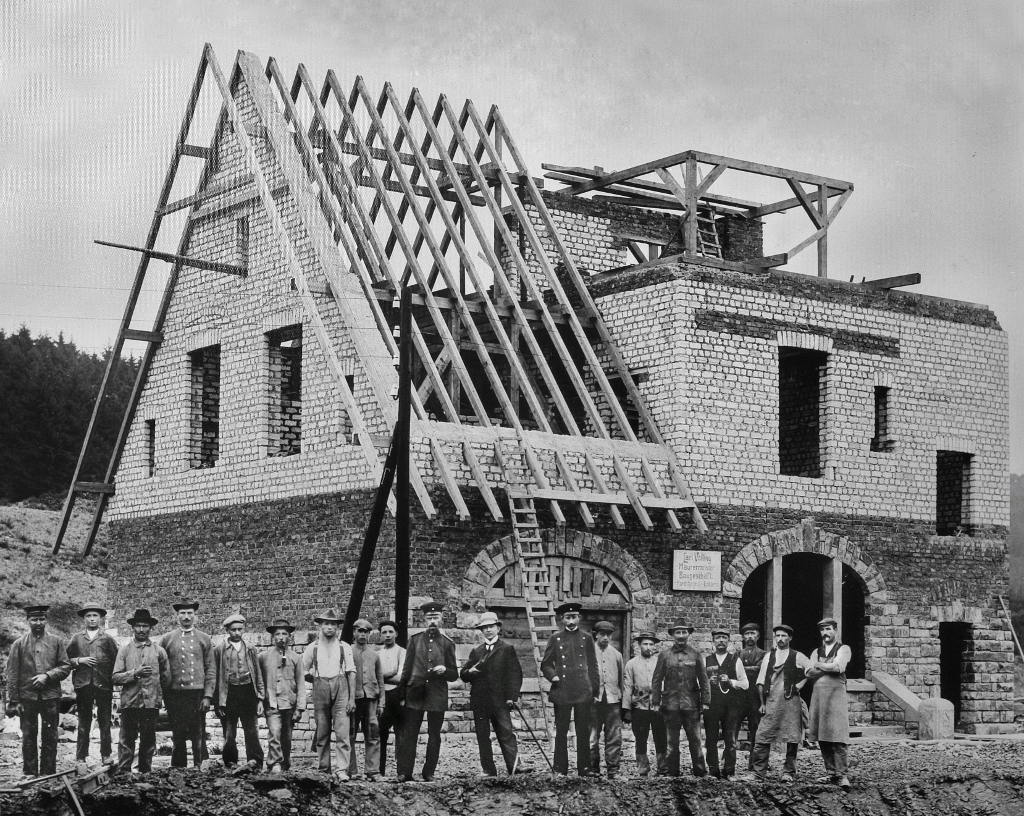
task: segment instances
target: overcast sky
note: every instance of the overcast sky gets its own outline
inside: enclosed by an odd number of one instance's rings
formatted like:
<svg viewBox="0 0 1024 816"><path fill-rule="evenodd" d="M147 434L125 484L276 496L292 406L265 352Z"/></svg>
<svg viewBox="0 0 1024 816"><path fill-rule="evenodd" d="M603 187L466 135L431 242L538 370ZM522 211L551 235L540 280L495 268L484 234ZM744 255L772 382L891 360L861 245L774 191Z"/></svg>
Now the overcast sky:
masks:
<svg viewBox="0 0 1024 816"><path fill-rule="evenodd" d="M1022 216L1024 212L1024 4L1016 2L658 2L523 2L389 2L200 0L129 3L112 0L2 1L0 32L0 329L10 332L25 324L35 333L62 333L82 347L98 351L113 341L137 258L93 245L94 238L143 244L203 44L209 40L226 69L239 49L276 57L287 77L304 61L316 82L332 67L346 85L361 73L373 90L389 79L403 97L414 84L429 100L444 92L457 103L469 96L481 110L497 102L536 176L542 162L619 169L691 148L852 181L857 189L829 233L829 276L847 280L920 272L924 282L912 291L989 304L1010 336L1012 471L1024 473L1024 307ZM768 253L786 250L810 232L806 218L797 210L767 221ZM810 270L813 248L791 269ZM735 189L740 197L757 199L756 191Z"/></svg>

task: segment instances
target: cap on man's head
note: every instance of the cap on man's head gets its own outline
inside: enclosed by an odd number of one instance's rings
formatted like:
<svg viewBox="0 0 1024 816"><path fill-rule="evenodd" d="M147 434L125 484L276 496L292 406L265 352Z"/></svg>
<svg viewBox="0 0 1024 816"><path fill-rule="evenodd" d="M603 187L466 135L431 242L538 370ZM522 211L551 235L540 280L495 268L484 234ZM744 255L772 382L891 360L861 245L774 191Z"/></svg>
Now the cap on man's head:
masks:
<svg viewBox="0 0 1024 816"><path fill-rule="evenodd" d="M615 632L615 627L608 621L603 620L598 622L594 625L594 631L597 633L611 633Z"/></svg>
<svg viewBox="0 0 1024 816"><path fill-rule="evenodd" d="M273 634L278 630L283 629L290 633L292 633L295 629L286 618L275 618L271 624L266 627L266 631L271 634Z"/></svg>
<svg viewBox="0 0 1024 816"><path fill-rule="evenodd" d="M817 628L820 629L826 626L830 626L835 629L839 628L838 627L838 623L836 619L830 617L826 617L817 623Z"/></svg>
<svg viewBox="0 0 1024 816"><path fill-rule="evenodd" d="M582 611L582 604L577 602L567 602L556 607L554 611L559 615L563 615L566 613L578 613Z"/></svg>
<svg viewBox="0 0 1024 816"><path fill-rule="evenodd" d="M760 634L761 630L758 624L751 622L749 622L741 626L740 630L739 630L742 635L750 631Z"/></svg>
<svg viewBox="0 0 1024 816"><path fill-rule="evenodd" d="M773 633L777 632L782 631L786 633L791 637L795 634L793 628L788 625L784 624L780 624L773 627Z"/></svg>
<svg viewBox="0 0 1024 816"><path fill-rule="evenodd" d="M245 617L239 613L234 613L226 618L223 622L222 626L226 629L235 624L238 623L245 625L246 621Z"/></svg>
<svg viewBox="0 0 1024 816"><path fill-rule="evenodd" d="M711 637L713 638L719 635L723 635L727 638L729 638L731 634L728 629L719 627L711 629Z"/></svg>
<svg viewBox="0 0 1024 816"><path fill-rule="evenodd" d="M28 605L22 608L28 618L29 617L40 615L45 615L48 611L50 607L49 605Z"/></svg>
<svg viewBox="0 0 1024 816"><path fill-rule="evenodd" d="M439 601L430 600L422 604L419 608L423 613L443 613L444 609L444 604Z"/></svg>
<svg viewBox="0 0 1024 816"><path fill-rule="evenodd" d="M172 607L176 612L181 610L190 609L196 612L200 606L198 602L189 600L185 600L172 604Z"/></svg>
<svg viewBox="0 0 1024 816"><path fill-rule="evenodd" d="M373 627L372 623L365 619L359 619L354 623L353 628L355 630L365 629L368 631L372 631Z"/></svg>
<svg viewBox="0 0 1024 816"><path fill-rule="evenodd" d="M638 642L645 640L650 640L656 643L661 641L653 632L647 631L643 631L638 633L634 636L634 640Z"/></svg>

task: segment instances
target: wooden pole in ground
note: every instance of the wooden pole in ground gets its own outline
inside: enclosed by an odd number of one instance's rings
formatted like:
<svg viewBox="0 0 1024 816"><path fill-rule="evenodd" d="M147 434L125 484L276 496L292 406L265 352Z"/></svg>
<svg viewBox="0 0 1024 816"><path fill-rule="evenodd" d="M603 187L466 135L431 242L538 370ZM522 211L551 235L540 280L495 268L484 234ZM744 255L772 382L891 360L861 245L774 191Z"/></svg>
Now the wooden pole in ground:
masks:
<svg viewBox="0 0 1024 816"><path fill-rule="evenodd" d="M400 355L399 376L399 396L398 415L393 438L393 443L397 450L396 475L396 504L395 579L395 620L397 624L397 642L404 647L408 640L409 613L408 606L410 583L410 527L409 512L410 445L411 369L411 343L412 331L411 308L411 292L406 280L401 294L399 351Z"/></svg>

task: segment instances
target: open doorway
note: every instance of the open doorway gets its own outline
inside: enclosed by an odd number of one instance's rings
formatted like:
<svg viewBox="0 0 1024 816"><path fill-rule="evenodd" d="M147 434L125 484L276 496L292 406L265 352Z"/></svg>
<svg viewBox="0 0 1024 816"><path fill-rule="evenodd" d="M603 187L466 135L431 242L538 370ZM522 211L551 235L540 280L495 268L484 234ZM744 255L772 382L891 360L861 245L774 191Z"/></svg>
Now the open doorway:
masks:
<svg viewBox="0 0 1024 816"><path fill-rule="evenodd" d="M971 624L960 622L940 622L939 627L940 651L940 691L941 697L950 701L954 707L954 725L958 726L961 719L963 697L962 692L968 651L973 647L973 628Z"/></svg>

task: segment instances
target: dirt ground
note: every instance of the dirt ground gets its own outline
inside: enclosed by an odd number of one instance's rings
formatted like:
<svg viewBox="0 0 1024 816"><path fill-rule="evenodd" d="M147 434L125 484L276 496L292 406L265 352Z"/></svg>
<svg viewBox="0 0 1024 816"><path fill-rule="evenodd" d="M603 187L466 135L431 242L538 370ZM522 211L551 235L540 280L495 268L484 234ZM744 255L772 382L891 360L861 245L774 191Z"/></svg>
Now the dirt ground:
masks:
<svg viewBox="0 0 1024 816"><path fill-rule="evenodd" d="M354 782L340 786L315 770L315 760L304 756L293 762L293 771L281 777L250 773L232 774L214 760L206 771L169 769L167 756L158 756L152 775L116 781L90 795L79 795L85 814L109 816L275 816L347 814L418 816L429 814L517 814L535 816L627 814L631 816L771 814L782 816L853 816L976 814L1024 815L1024 734L1005 739L960 739L938 743L906 741L857 742L850 747L852 791L847 794L832 786L813 782L824 770L818 752L801 749L796 783L781 783L781 750L773 751L771 779L764 783L687 778L636 778L632 742L624 743L622 775L616 780L551 779L545 761L534 743L521 742L521 752L534 770L514 779L481 780L475 742L462 740L445 742L435 783ZM17 793L0 793L0 816L62 816L73 813L68 795L58 782L47 782ZM20 744L13 740L0 741L0 788L13 786L20 775ZM61 742L60 769L73 767L73 745ZM740 766L745 766L746 753L740 752Z"/></svg>

